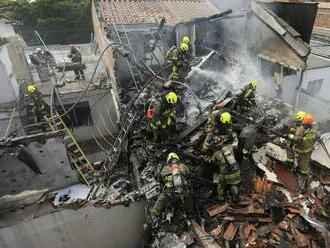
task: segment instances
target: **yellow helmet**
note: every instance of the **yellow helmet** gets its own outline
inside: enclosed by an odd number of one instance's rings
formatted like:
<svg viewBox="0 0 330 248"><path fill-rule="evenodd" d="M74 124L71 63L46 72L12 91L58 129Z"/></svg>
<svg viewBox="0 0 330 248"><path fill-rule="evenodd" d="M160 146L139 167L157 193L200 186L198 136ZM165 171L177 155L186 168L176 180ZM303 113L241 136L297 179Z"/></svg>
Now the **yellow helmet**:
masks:
<svg viewBox="0 0 330 248"><path fill-rule="evenodd" d="M184 36L182 39L182 43L184 43L189 44L190 42L190 38L188 36Z"/></svg>
<svg viewBox="0 0 330 248"><path fill-rule="evenodd" d="M32 93L36 91L36 87L33 85L29 85L27 88L28 93Z"/></svg>
<svg viewBox="0 0 330 248"><path fill-rule="evenodd" d="M221 123L226 124L228 124L232 122L232 118L230 113L229 112L225 112L220 115L220 119Z"/></svg>
<svg viewBox="0 0 330 248"><path fill-rule="evenodd" d="M296 121L301 122L303 121L304 117L306 114L306 112L300 111L296 113L296 118L295 116Z"/></svg>
<svg viewBox="0 0 330 248"><path fill-rule="evenodd" d="M250 82L250 86L254 89L256 89L258 85L258 81L256 80L254 80Z"/></svg>
<svg viewBox="0 0 330 248"><path fill-rule="evenodd" d="M167 162L169 162L173 159L179 160L179 157L176 153L172 152L168 154L167 158Z"/></svg>
<svg viewBox="0 0 330 248"><path fill-rule="evenodd" d="M168 103L172 104L176 104L178 99L177 94L174 92L170 92L166 95L166 99Z"/></svg>
<svg viewBox="0 0 330 248"><path fill-rule="evenodd" d="M188 44L182 42L180 45L180 51L185 52L186 52L190 49L189 48Z"/></svg>

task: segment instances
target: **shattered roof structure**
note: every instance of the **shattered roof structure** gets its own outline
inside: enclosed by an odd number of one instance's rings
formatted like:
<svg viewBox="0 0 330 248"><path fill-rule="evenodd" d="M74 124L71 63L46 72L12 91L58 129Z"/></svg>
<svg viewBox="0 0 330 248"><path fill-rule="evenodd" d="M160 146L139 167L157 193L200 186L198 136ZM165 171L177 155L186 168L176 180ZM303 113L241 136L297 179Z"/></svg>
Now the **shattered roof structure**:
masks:
<svg viewBox="0 0 330 248"><path fill-rule="evenodd" d="M301 34L284 20L272 11L272 5L266 6L261 3L256 3L251 3L251 8L254 14L276 34L280 39L269 39L269 42L265 42L261 54L258 56L264 59L279 63L283 66L296 70L301 70L306 68L306 61L311 51L310 47L308 45L305 41L310 41L306 38L311 37L307 33L304 39ZM285 16L290 16L290 14L283 14L284 18ZM291 20L291 18L286 18L284 19Z"/></svg>
<svg viewBox="0 0 330 248"><path fill-rule="evenodd" d="M304 42L309 43L311 36L317 11L317 3L308 3L304 2L296 3L298 2L293 3L287 2L274 2L270 3L262 3L267 9L275 14L293 28L294 30L289 29L289 33L291 30L294 35L296 30L300 37Z"/></svg>
<svg viewBox="0 0 330 248"><path fill-rule="evenodd" d="M104 1L99 1L100 9L104 19L107 24L113 23L118 24L135 24L158 23L160 18L165 17L167 25L174 26L179 23L194 18L206 17L217 13L217 9L205 0L150 0L131 1L117 0L108 0Z"/></svg>

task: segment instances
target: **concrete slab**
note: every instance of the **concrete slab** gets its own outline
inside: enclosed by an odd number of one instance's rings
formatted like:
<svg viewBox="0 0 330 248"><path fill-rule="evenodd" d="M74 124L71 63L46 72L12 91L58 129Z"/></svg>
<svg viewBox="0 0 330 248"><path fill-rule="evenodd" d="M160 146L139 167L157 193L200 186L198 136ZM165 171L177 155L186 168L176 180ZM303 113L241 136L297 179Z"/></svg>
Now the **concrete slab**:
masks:
<svg viewBox="0 0 330 248"><path fill-rule="evenodd" d="M21 192L25 190L35 190L48 189L53 190L65 187L73 184L79 181L78 177L75 171L72 169L67 156L65 148L61 141L56 139L49 139L46 144L32 143L27 147L27 149L36 163L41 172L41 175L33 171L24 163L19 160L13 155L7 155L0 158L0 195L13 194L13 195Z"/></svg>
<svg viewBox="0 0 330 248"><path fill-rule="evenodd" d="M142 247L141 244L143 233L143 225L145 221L144 206L144 202L136 202L129 205L129 207L119 206L109 209L99 208L95 208L91 206L85 207L75 211L67 209L45 215L38 218L27 218L23 221L14 225L0 229L0 247L5 248L63 248L75 248L73 247L86 248L94 247L101 248L131 248ZM33 217L37 214L38 210L34 212Z"/></svg>

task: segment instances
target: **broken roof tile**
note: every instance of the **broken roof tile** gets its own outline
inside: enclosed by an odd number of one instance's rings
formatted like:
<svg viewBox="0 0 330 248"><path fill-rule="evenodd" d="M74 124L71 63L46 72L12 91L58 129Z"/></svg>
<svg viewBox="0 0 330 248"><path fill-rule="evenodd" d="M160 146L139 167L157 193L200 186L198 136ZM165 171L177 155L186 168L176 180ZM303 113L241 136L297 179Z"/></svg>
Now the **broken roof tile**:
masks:
<svg viewBox="0 0 330 248"><path fill-rule="evenodd" d="M230 223L225 232L223 237L225 237L223 238L230 241L233 240L235 236L238 229L239 225L232 223Z"/></svg>
<svg viewBox="0 0 330 248"><path fill-rule="evenodd" d="M228 206L228 204L223 204L225 205L216 205L209 208L207 210L211 218L212 217L213 217L217 215L226 211Z"/></svg>

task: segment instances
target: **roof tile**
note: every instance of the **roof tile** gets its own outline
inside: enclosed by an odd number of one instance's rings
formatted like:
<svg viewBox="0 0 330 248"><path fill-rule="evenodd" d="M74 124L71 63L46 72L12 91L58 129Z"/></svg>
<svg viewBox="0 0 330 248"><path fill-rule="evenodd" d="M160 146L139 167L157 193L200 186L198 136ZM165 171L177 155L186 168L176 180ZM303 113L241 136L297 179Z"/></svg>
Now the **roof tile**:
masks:
<svg viewBox="0 0 330 248"><path fill-rule="evenodd" d="M217 13L216 7L214 7L205 0L99 0L101 14L103 15L105 21L109 24L115 22L115 24L134 24L157 23L161 17L165 17L167 25L173 26L183 21L186 21L194 18L205 17Z"/></svg>

